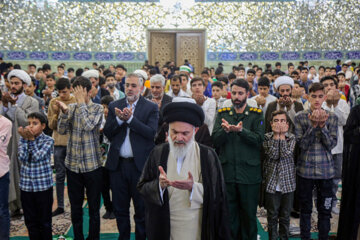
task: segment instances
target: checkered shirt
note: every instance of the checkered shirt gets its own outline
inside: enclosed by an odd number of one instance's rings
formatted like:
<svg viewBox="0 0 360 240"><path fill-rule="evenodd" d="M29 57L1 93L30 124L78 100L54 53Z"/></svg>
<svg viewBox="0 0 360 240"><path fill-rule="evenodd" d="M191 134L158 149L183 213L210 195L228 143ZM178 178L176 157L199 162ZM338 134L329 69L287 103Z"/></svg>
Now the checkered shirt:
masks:
<svg viewBox="0 0 360 240"><path fill-rule="evenodd" d="M298 158L297 169L298 175L304 178L311 179L330 179L334 177L334 165L331 150L337 145L338 119L334 113L328 113L329 117L323 128L313 128L307 115L311 114L311 110L309 109L299 112L295 117L295 135L301 151L299 159Z"/></svg>
<svg viewBox="0 0 360 240"><path fill-rule="evenodd" d="M68 114L61 113L58 122L58 134L65 134L69 133L69 138L67 146L67 154L65 160L65 165L67 169L77 173L82 173L94 171L103 165L101 149L99 139L100 141L100 128L103 116L103 107L99 104L93 103L91 100L88 105L75 103L69 105Z"/></svg>
<svg viewBox="0 0 360 240"><path fill-rule="evenodd" d="M296 185L296 170L294 160L294 150L296 142L295 135L290 133L285 135L285 140L277 140L273 139L273 132L270 132L266 134L265 133L263 145L265 153L264 171L266 188L266 192L271 193L275 193L277 184L279 184L282 193L287 193L295 191Z"/></svg>
<svg viewBox="0 0 360 240"><path fill-rule="evenodd" d="M43 133L34 140L35 141L26 140L20 136L20 142L18 152L18 158L21 162L20 177L20 190L28 192L36 192L48 190L53 184L51 162L51 155L53 152L54 141L51 137L46 135Z"/></svg>

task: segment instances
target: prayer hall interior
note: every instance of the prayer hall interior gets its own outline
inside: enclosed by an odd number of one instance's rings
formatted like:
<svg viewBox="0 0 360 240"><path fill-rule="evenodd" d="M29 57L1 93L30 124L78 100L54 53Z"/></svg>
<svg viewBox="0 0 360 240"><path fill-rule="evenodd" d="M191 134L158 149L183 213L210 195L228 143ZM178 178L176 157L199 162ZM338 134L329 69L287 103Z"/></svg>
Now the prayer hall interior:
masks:
<svg viewBox="0 0 360 240"><path fill-rule="evenodd" d="M195 140L213 149L220 157L220 165L224 163L222 146L218 146L214 134L218 117L222 114L234 115L233 82L242 79L246 81L248 88L245 115L260 114L265 127L261 139L272 130L272 114L266 114L275 100L274 110L293 111L286 116L290 120L289 131L296 139L296 146L291 159L296 177L296 189L291 202L291 215L285 220L286 230L282 229L282 218L276 214L276 231L285 231L286 239L354 239L354 235L348 238L340 236L339 218L345 218L349 215L341 216L341 211L359 213L358 217L354 216L343 225L357 225L357 239L360 239L360 197L354 197L350 204L342 204L344 181L350 185L346 199L359 188L359 166L352 162L353 150L346 147L350 118L360 104L360 0L337 1L333 0L0 0L0 97L10 99L0 101L0 125L2 116L13 121L12 137L8 147L0 127L0 194L9 194L9 207L3 210L4 197L0 197L0 240L10 239L14 240L31 239L20 199L21 179L23 175L22 163L17 157L17 144L22 145L23 137L14 126L19 126L15 109L11 118L10 109L18 104L19 96L12 95L11 70L24 70L31 79L27 85L21 74L13 75L26 85L22 91L39 102L39 111L48 118L44 133L55 140L55 152L51 149L50 160L53 188L52 219L51 228L53 239L76 240L72 220L71 206L65 169L68 139L62 146L64 150L62 164L62 184L56 161L57 134L58 123L51 127L51 100L61 96L58 80L66 78L71 85L80 76L88 78L92 84L91 101L104 107L108 111L110 102L126 98L128 94L126 79L133 72L142 78L141 96L158 105L161 113L164 96L193 98L204 110L206 135L195 134ZM296 133L302 127L295 122L299 117L295 102L301 106L301 111L311 111L312 86L315 82L321 84L325 99L323 105L329 116L337 114L337 109L344 118L336 117L335 142L324 156L332 156L328 167L315 162L312 168L329 168L331 184L332 196L322 205L322 188L315 182L324 180L320 177L311 178L315 183L311 192L310 231L310 238L304 238L301 226L301 206L305 206L298 194L298 175L301 170L304 152L303 141ZM265 143L261 143L258 151L261 161L258 166L260 179L257 201L256 221L257 239L274 239L269 230L269 211L266 198L268 161ZM108 176L107 184L103 186L100 207L100 239L118 239L119 233L117 220L111 207L112 187ZM108 151L114 143L103 132L108 113L104 111L99 139L104 170ZM90 213L86 191L82 207L84 236L88 237ZM280 167L275 167L274 173L276 192L281 194L284 179ZM154 139L154 146L167 141L168 133L160 124ZM130 212L131 232L130 239L135 239L134 203L131 201ZM288 95L289 105L280 91L281 85L290 85L292 94ZM320 224L323 208L327 208L330 225ZM198 76L204 87L199 97L193 85ZM4 210L9 212L9 229L6 237ZM161 93L157 93L153 84L162 80ZM321 238L319 232L323 228L328 228L327 238ZM309 146L324 142L323 138L307 142ZM327 90L326 82L331 82L334 90ZM210 109L208 99L213 99L213 110ZM57 188L59 183L63 185L62 195ZM319 123L315 136L323 130ZM111 100L102 99L106 95L111 95ZM63 108L60 103L56 109L61 112ZM344 173L352 178L344 180ZM280 201L275 211L280 211ZM180 80L176 90L177 76ZM225 184L227 174L224 169ZM159 122L163 117L160 112Z"/></svg>

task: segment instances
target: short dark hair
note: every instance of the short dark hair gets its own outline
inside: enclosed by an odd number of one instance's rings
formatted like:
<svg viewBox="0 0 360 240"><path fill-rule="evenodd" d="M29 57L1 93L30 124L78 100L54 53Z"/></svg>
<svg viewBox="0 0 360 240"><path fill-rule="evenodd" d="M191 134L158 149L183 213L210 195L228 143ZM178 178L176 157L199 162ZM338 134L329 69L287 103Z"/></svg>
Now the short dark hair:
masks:
<svg viewBox="0 0 360 240"><path fill-rule="evenodd" d="M215 87L219 87L221 90L223 87L223 83L220 81L216 81L212 83L211 88Z"/></svg>
<svg viewBox="0 0 360 240"><path fill-rule="evenodd" d="M114 102L114 98L110 95L106 95L102 97L100 101L100 104L106 105L108 106L113 100Z"/></svg>
<svg viewBox="0 0 360 240"><path fill-rule="evenodd" d="M21 69L21 68L20 64L15 64L14 67L14 69Z"/></svg>
<svg viewBox="0 0 360 240"><path fill-rule="evenodd" d="M51 78L55 80L55 75L53 74L48 74L46 77L46 79Z"/></svg>
<svg viewBox="0 0 360 240"><path fill-rule="evenodd" d="M201 82L203 85L204 86L205 86L205 82L202 78L198 77L194 77L192 80L191 78L190 85L192 88L192 85L194 82L201 81Z"/></svg>
<svg viewBox="0 0 360 240"><path fill-rule="evenodd" d="M30 118L34 119L38 119L39 120L41 124L45 124L46 126L47 122L47 118L43 113L37 112L33 112L31 113L27 116L28 120Z"/></svg>
<svg viewBox="0 0 360 240"><path fill-rule="evenodd" d="M319 90L324 91L324 87L322 83L316 82L314 83L312 83L309 88L309 93L319 91Z"/></svg>
<svg viewBox="0 0 360 240"><path fill-rule="evenodd" d="M259 78L258 82L258 86L263 86L270 87L270 82L268 78L266 77L262 77L260 78Z"/></svg>
<svg viewBox="0 0 360 240"><path fill-rule="evenodd" d="M323 66L319 66L318 70L323 69L325 72L325 67Z"/></svg>
<svg viewBox="0 0 360 240"><path fill-rule="evenodd" d="M95 62L94 62L91 64L97 66L99 65Z"/></svg>
<svg viewBox="0 0 360 240"><path fill-rule="evenodd" d="M116 65L115 69L116 68L120 68L126 71L126 68L123 66L125 65L120 64Z"/></svg>
<svg viewBox="0 0 360 240"><path fill-rule="evenodd" d="M91 82L88 78L81 76L80 77L76 77L74 82L73 83L73 88L75 88L77 86L81 86L86 89L87 93L88 92L91 90L92 86Z"/></svg>
<svg viewBox="0 0 360 240"><path fill-rule="evenodd" d="M171 77L171 81L178 81L179 79L181 85L182 82L181 76L183 75L185 76L187 75L181 74L179 75L174 75Z"/></svg>
<svg viewBox="0 0 360 240"><path fill-rule="evenodd" d="M222 67L218 67L215 72L215 75L219 75L222 74L223 70L223 68Z"/></svg>
<svg viewBox="0 0 360 240"><path fill-rule="evenodd" d="M345 77L345 73L343 72L338 72L337 76L342 75Z"/></svg>
<svg viewBox="0 0 360 240"><path fill-rule="evenodd" d="M245 68L243 67L239 67L238 70L240 71L241 70L245 71Z"/></svg>
<svg viewBox="0 0 360 240"><path fill-rule="evenodd" d="M201 73L202 74L200 75L205 74L209 76L209 74L207 70L203 70Z"/></svg>
<svg viewBox="0 0 360 240"><path fill-rule="evenodd" d="M298 75L300 74L296 71L294 71L290 74L293 75Z"/></svg>
<svg viewBox="0 0 360 240"><path fill-rule="evenodd" d="M273 121L273 118L278 115L283 115L283 113L286 117L287 122L289 122L289 117L286 111L282 110L276 110L272 112L271 115L271 121Z"/></svg>
<svg viewBox="0 0 360 240"><path fill-rule="evenodd" d="M300 69L300 73L301 72L305 70L307 71L309 70L305 67L301 67Z"/></svg>
<svg viewBox="0 0 360 240"><path fill-rule="evenodd" d="M343 68L344 66L348 67L348 64L344 63L342 65Z"/></svg>
<svg viewBox="0 0 360 240"><path fill-rule="evenodd" d="M276 66L281 66L281 63L280 62L276 62L275 65Z"/></svg>
<svg viewBox="0 0 360 240"><path fill-rule="evenodd" d="M29 64L28 67L35 67L36 69L36 65L34 64Z"/></svg>
<svg viewBox="0 0 360 240"><path fill-rule="evenodd" d="M220 77L216 80L222 82L223 82L223 84L227 85L229 82L228 78L226 77Z"/></svg>
<svg viewBox="0 0 360 240"><path fill-rule="evenodd" d="M256 73L255 74L255 70L251 69L248 69L247 74L251 73L255 75Z"/></svg>
<svg viewBox="0 0 360 240"><path fill-rule="evenodd" d="M341 62L340 58L339 60L338 58L336 61L336 64L340 64Z"/></svg>
<svg viewBox="0 0 360 240"><path fill-rule="evenodd" d="M296 80L294 80L294 86L296 84L300 86L301 86L300 81Z"/></svg>
<svg viewBox="0 0 360 240"><path fill-rule="evenodd" d="M75 73L75 74L77 77L81 76L84 71L82 68L78 68Z"/></svg>
<svg viewBox="0 0 360 240"><path fill-rule="evenodd" d="M105 80L110 77L114 77L115 79L115 75L112 73L108 73L107 75L106 73Z"/></svg>
<svg viewBox="0 0 360 240"><path fill-rule="evenodd" d="M337 89L338 87L338 82L334 77L330 76L326 76L322 78L321 79L320 81L321 85L324 81L331 80L332 80L336 86Z"/></svg>
<svg viewBox="0 0 360 240"><path fill-rule="evenodd" d="M57 68L60 68L65 69L63 65L58 65Z"/></svg>
<svg viewBox="0 0 360 240"><path fill-rule="evenodd" d="M69 68L68 67L67 72L75 72L74 68Z"/></svg>
<svg viewBox="0 0 360 240"><path fill-rule="evenodd" d="M51 65L49 64L44 64L42 67L43 71L51 70Z"/></svg>
<svg viewBox="0 0 360 240"><path fill-rule="evenodd" d="M294 66L294 64L290 62L289 64L288 62L288 69L290 66Z"/></svg>
<svg viewBox="0 0 360 240"><path fill-rule="evenodd" d="M155 75L157 72L155 68L151 68L149 71L150 75Z"/></svg>
<svg viewBox="0 0 360 240"><path fill-rule="evenodd" d="M315 66L311 66L310 65L309 70L313 68L315 69Z"/></svg>
<svg viewBox="0 0 360 240"><path fill-rule="evenodd" d="M247 81L243 79L237 79L233 81L231 85L231 89L234 85L240 87L245 88L246 92L250 91L249 90L249 85Z"/></svg>
<svg viewBox="0 0 360 240"><path fill-rule="evenodd" d="M277 69L276 68L273 72L273 75L276 75L283 76L284 74L281 70Z"/></svg>
<svg viewBox="0 0 360 240"><path fill-rule="evenodd" d="M99 86L100 86L106 83L106 81L104 77L99 76Z"/></svg>
<svg viewBox="0 0 360 240"><path fill-rule="evenodd" d="M36 77L30 76L32 84L35 86L36 86L36 81L38 81L34 78Z"/></svg>
<svg viewBox="0 0 360 240"><path fill-rule="evenodd" d="M236 79L236 75L233 73L229 73L228 78L229 80L234 79Z"/></svg>
<svg viewBox="0 0 360 240"><path fill-rule="evenodd" d="M70 89L71 87L70 80L67 78L61 78L57 80L55 85L57 90L62 90L66 88Z"/></svg>

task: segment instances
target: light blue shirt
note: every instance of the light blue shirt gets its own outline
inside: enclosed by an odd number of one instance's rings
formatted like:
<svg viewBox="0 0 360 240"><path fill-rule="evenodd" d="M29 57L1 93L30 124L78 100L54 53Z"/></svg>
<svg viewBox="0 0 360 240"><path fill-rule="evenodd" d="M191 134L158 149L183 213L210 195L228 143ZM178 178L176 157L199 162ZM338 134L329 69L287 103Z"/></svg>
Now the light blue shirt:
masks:
<svg viewBox="0 0 360 240"><path fill-rule="evenodd" d="M128 158L133 157L133 153L129 135L130 131L130 129L131 128L127 127L127 133L124 141L120 149L120 152L119 156L124 158ZM133 114L135 110L136 105L138 101L138 99L131 105L129 104L127 100L126 99L127 104L127 108L131 108L132 110L132 114L130 118L125 122L128 124L130 124L133 118ZM120 127L124 122L124 121L117 117L116 118L119 125Z"/></svg>

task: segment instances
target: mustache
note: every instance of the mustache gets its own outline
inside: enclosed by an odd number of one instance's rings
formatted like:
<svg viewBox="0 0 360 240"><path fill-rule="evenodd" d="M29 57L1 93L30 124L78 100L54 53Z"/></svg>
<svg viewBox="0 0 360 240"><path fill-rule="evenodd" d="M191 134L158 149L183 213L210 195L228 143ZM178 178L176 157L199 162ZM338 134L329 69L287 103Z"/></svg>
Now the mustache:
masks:
<svg viewBox="0 0 360 240"><path fill-rule="evenodd" d="M174 141L174 143L179 144L186 144L186 142L184 141Z"/></svg>

